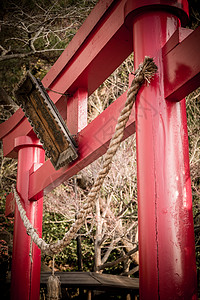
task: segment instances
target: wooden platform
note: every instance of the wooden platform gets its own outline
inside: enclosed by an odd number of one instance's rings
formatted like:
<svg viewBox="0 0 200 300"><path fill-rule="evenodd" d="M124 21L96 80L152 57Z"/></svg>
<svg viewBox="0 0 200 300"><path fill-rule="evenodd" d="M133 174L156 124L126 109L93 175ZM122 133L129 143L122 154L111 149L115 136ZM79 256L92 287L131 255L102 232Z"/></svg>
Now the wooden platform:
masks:
<svg viewBox="0 0 200 300"><path fill-rule="evenodd" d="M129 292L134 292L138 295L139 287L139 278L129 278L124 276L120 276L107 274L100 274L92 272L55 272L55 275L59 276L61 283L63 287L71 287L69 288L77 287L86 289L91 290L122 290L120 291L127 290L131 291ZM41 272L41 277L40 281L42 285L47 283L48 277L52 274L49 272Z"/></svg>

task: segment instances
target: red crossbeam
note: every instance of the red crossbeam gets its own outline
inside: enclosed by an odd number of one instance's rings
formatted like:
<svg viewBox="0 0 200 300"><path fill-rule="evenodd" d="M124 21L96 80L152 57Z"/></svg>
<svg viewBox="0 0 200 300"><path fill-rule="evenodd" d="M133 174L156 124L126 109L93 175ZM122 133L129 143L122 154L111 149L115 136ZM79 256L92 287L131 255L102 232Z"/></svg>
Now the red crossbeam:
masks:
<svg viewBox="0 0 200 300"><path fill-rule="evenodd" d="M74 175L82 169L101 156L106 152L110 140L114 132L117 121L117 119L126 100L126 93L124 93L101 114L96 118L86 127L78 134L79 158L68 166L64 167L60 170L56 171L49 160L41 167L35 172L30 175L29 190L29 199L34 198L40 191L44 190L45 193L47 193L65 180L69 178ZM135 114L134 107L126 127L124 135L124 139L126 138L135 132Z"/></svg>
<svg viewBox="0 0 200 300"><path fill-rule="evenodd" d="M69 166L57 171L55 171L49 160L38 170L30 176L30 197L33 198L43 189L45 189L45 193L60 184L62 181L67 179L75 174L96 159L105 153L107 147L116 123L116 119L119 114L120 108L125 100L125 93L117 100L95 120L79 133L79 159ZM167 99L175 95L177 100L181 100L183 94L186 95L189 89L194 89L194 86L198 88L198 82L195 77L199 76L198 67L200 71L198 56L199 49L198 47L199 41L200 27L191 34L191 30L183 29L178 29L170 39L163 49L163 58L166 62L167 66L165 69L165 80L166 82L170 80L171 73L174 74L176 69L176 80L173 81L173 87L172 92L169 93L168 84L165 84L165 91ZM0 125L0 130L2 134L6 135L4 139L4 155L14 157L16 157L16 153L13 151L14 145L14 140L16 136L31 134L31 126L20 110L17 111L8 121ZM189 64L191 60L197 64L198 68L194 67L192 72L182 74L181 68L178 69L172 58L176 57L177 61L184 45L187 46L181 55L186 58L182 63L188 64L187 56L190 56L191 51L197 51L190 57ZM129 121L129 125L126 130L125 135L127 137L134 132L135 121L132 114L132 120ZM63 101L63 97L53 92L51 96L55 95L54 101ZM189 80L190 85L186 82L185 77ZM44 183L40 178L45 178ZM47 82L47 76L43 80ZM177 95L181 91L180 96ZM112 118L115 114L116 118Z"/></svg>
<svg viewBox="0 0 200 300"><path fill-rule="evenodd" d="M170 52L163 56L164 76L165 86L165 99L175 101L180 101L190 93L200 86L200 61L199 57L200 41L200 27L199 27L191 33L191 29L178 30L179 35L179 39L183 39L183 30L187 36L188 35L185 39L174 48ZM177 32L175 32L174 36L170 37L172 41L176 35L177 37Z"/></svg>
<svg viewBox="0 0 200 300"><path fill-rule="evenodd" d="M126 0L121 1L105 0L98 3L66 49L47 74L42 81L44 86L60 93L69 93L73 95L80 87L88 91L88 96L123 62L132 51L132 34L124 23L124 15L123 13ZM16 158L17 154L13 151L14 147L14 141L15 137L25 135L30 135L32 130L28 121L20 111L18 112L0 127L0 139L4 138L4 155ZM50 97L57 107L64 120L67 118L67 104L66 97L48 90Z"/></svg>

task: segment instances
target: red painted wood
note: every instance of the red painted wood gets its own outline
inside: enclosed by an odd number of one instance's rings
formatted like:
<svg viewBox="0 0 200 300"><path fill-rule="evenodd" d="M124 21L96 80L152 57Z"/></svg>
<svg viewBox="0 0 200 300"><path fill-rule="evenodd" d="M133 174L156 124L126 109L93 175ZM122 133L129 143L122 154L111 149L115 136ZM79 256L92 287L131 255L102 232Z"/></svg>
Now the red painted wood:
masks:
<svg viewBox="0 0 200 300"><path fill-rule="evenodd" d="M32 133L32 128L28 120L24 116L20 121L17 126L10 130L8 134L3 138L3 150L4 156L13 158L17 158L17 153L15 150L15 138L19 136L25 136ZM5 122L9 122L9 120ZM1 125L0 128L1 130Z"/></svg>
<svg viewBox="0 0 200 300"><path fill-rule="evenodd" d="M37 163L37 162L33 164L32 167L29 172L29 176L38 170L43 164L44 163ZM31 201L36 201L40 200L43 196L44 194L42 189L35 197L32 197Z"/></svg>
<svg viewBox="0 0 200 300"><path fill-rule="evenodd" d="M132 45L131 41L132 37L131 33L124 24L124 7L126 0L114 1L111 7L99 21L91 33L69 61L61 56L59 64L64 65L62 70L52 82L50 86L51 89L65 93L66 91L73 94L75 90L79 87L87 89L89 95L117 68L132 51ZM60 104L60 95L50 92L48 93L59 109L62 104ZM46 87L46 80L44 79L43 83ZM112 52L112 60L110 55Z"/></svg>
<svg viewBox="0 0 200 300"><path fill-rule="evenodd" d="M106 17L103 15L107 14L107 11L110 7L117 0L100 0L91 12L90 14L80 28L67 47L46 75L43 80L43 84L46 86L50 86L53 82L59 75L65 67L67 63L71 60L73 56L80 48L84 43L88 37L91 33L95 26L97 26L101 18Z"/></svg>
<svg viewBox="0 0 200 300"><path fill-rule="evenodd" d="M87 90L82 89L78 89L75 93L74 96L69 98L67 102L67 126L69 130L72 135L77 135L77 133L81 131L83 128L87 126L87 103L88 95Z"/></svg>
<svg viewBox="0 0 200 300"><path fill-rule="evenodd" d="M66 166L57 171L53 167L50 161L46 161L43 166L30 176L29 194L29 198L33 197L43 189L45 194L47 193L57 186L63 181L68 179L82 169L101 156L106 152L110 140L114 132L115 127L117 122L117 119L126 100L126 93L124 93L101 114L96 118L81 131L78 135L78 144L79 158L74 162L68 166ZM124 139L126 138L135 132L135 124L134 107L133 110L125 130Z"/></svg>
<svg viewBox="0 0 200 300"><path fill-rule="evenodd" d="M5 136L17 126L19 126L20 121L24 118L24 114L22 110L23 109L18 109L9 119L4 122L0 124L0 139L3 139L4 135Z"/></svg>
<svg viewBox="0 0 200 300"><path fill-rule="evenodd" d="M31 262L29 254L30 248L30 238L27 234L18 210L16 206L15 213L14 235L13 242L12 267L11 290L11 299L16 300L34 300L39 299L40 285L41 252L37 246L33 243L32 248L32 256L33 262ZM43 163L45 158L44 151L38 143L38 139L27 137L19 137L16 141L18 156L17 189L21 197L22 204L30 221L41 237L42 231L42 221L43 201L42 197L39 201L28 201L29 173L34 163Z"/></svg>
<svg viewBox="0 0 200 300"><path fill-rule="evenodd" d="M69 92L73 94L81 87L88 91L88 96L117 68L132 51L132 35L124 23L124 7L126 0L119 1L109 0L103 0L98 3L97 7L77 34L72 40L62 55L42 81L46 88L50 88L61 93ZM13 153L13 138L20 135L28 135L31 131L31 126L28 133L24 133L23 124L18 124L16 135L14 132L16 123L10 120L10 128L11 136L9 137L10 145L5 144L6 150L5 155L8 156L16 157L16 153ZM67 103L66 98L48 90L50 97L57 107L63 118L66 119ZM0 125L0 136L4 137L5 126ZM112 59L109 57L112 52ZM18 121L22 120L21 115Z"/></svg>
<svg viewBox="0 0 200 300"><path fill-rule="evenodd" d="M147 11L138 17L133 23L134 61L136 69L146 54L154 58L158 68L157 74L149 87L145 87L139 92L136 104L136 120L138 188L138 209L140 276L140 299L144 300L148 299L197 299L195 253L191 187L189 167L189 156L185 101L177 102L170 102L165 100L164 93L163 68L162 53L161 49L179 25L178 18L166 11Z"/></svg>
<svg viewBox="0 0 200 300"><path fill-rule="evenodd" d="M15 206L15 201L13 193L11 193L7 195L6 198L5 214L6 217L12 217L14 216Z"/></svg>
<svg viewBox="0 0 200 300"><path fill-rule="evenodd" d="M200 86L200 58L199 54L200 44L200 26L195 30L177 46L165 56L163 57L164 63L165 92L165 96L167 100L176 101L180 101L186 96L194 90Z"/></svg>
<svg viewBox="0 0 200 300"><path fill-rule="evenodd" d="M194 31L191 29L180 27L178 27L176 31L174 33L169 39L163 47L162 49L163 55L164 56L168 54L171 51L187 37Z"/></svg>
<svg viewBox="0 0 200 300"><path fill-rule="evenodd" d="M74 39L58 61L43 80L45 86L62 93L69 92L73 94L81 87L89 96L132 51L132 39L134 39L135 60L136 68L146 55L150 55L156 58L159 69L158 75L148 89L144 88L136 105L137 119L138 192L139 196L140 281L141 299L185 299L196 299L196 287L194 245L194 235L192 221L190 177L189 178L188 148L185 105L184 101L175 103L164 100L164 90L162 54L161 49L178 26L178 16L185 18L187 14L186 1L182 0L176 1L143 0L139 1L125 0L102 0L98 5ZM43 189L47 192L79 171L100 156L105 153L114 130L117 117L126 98L125 93L102 114L82 130L78 135L79 149L79 159L70 165L55 171L49 160L37 170L44 158L43 150L34 145L35 139L29 137L20 143L23 145L18 148L19 154L19 165L17 185L27 211L29 218L40 233L42 205L41 201L27 201L31 198L37 200ZM39 253L37 248L33 248L34 264L32 265L27 257L30 245L16 209L15 222L12 281L12 299L34 299L38 298ZM14 142L16 137L26 135L33 136L31 128L27 120L20 113L9 120L9 127L0 124L0 135L3 139L4 145L4 154L15 157L16 151ZM74 104L69 102L69 110L67 114L67 98L49 91L50 96L57 106L64 119L68 118L68 122L74 132L78 131L79 123L73 124L73 119L71 113ZM169 43L166 51L168 60L185 43L189 50L188 40L190 36L179 45L170 50ZM126 129L124 139L135 131L135 120L132 114ZM73 96L75 103L79 102L78 98ZM132 33L132 21L134 17L133 36ZM79 114L76 104L76 115ZM42 158L40 162L40 151Z"/></svg>
<svg viewBox="0 0 200 300"><path fill-rule="evenodd" d="M134 9L136 11L145 4L141 2L133 5L131 1L124 0L120 1L105 0L100 1L61 56L42 81L46 88L51 88L56 91L63 93L69 92L73 94L77 89L81 87L87 90L89 95L101 84L132 51L132 32L123 21L126 16L126 22ZM24 124L19 123L23 119L20 114L16 134L13 130L17 123L10 119L9 124L11 135L8 139L11 142L5 142L4 148L6 149L5 156L16 157L16 153L14 153L12 148L14 144L13 139L17 136L30 134L32 127L27 128L27 134L22 127ZM66 98L58 94L49 91L50 97L56 104L63 118L66 119L67 103ZM0 124L0 136L8 135L7 128L5 133L7 126ZM177 14L185 1L180 1L179 5L175 1L172 5L179 7ZM158 5L161 1L152 1L152 3L148 2L148 4L154 4ZM112 52L112 59L109 58Z"/></svg>
<svg viewBox="0 0 200 300"><path fill-rule="evenodd" d="M166 0L127 0L126 2L124 12L125 10L126 24L129 26L131 26L133 19L142 13L146 13L146 12L158 10L161 11L167 11L177 16L183 26L186 26L188 22L189 10L188 6L188 2L185 0L172 0L174 1Z"/></svg>

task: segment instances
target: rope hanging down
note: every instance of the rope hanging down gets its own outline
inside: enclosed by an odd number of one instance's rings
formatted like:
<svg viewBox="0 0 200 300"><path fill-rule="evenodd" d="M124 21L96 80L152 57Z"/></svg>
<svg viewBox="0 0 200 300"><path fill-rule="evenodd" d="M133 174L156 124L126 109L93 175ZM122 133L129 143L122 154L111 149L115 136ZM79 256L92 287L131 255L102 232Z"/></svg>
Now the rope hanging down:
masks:
<svg viewBox="0 0 200 300"><path fill-rule="evenodd" d="M127 93L127 99L118 119L114 134L112 138L108 149L104 157L104 161L103 166L98 175L95 182L88 195L87 203L83 207L78 214L76 220L69 230L70 231L66 232L62 240L58 240L58 241L54 243L48 244L42 239L38 235L36 231L28 219L20 201L20 198L15 188L13 186L13 190L17 205L23 222L27 231L27 234L31 236L32 240L44 253L49 255L53 255L59 252L69 244L74 237L77 232L83 224L88 214L92 212L95 202L96 198L105 178L109 171L111 167L112 159L116 152L122 140L124 132L125 127L131 113L131 111L136 99L136 96L140 88L145 81L149 84L151 79L157 71L157 67L154 62L152 57L145 57L144 61L135 72L135 77L132 82L131 86Z"/></svg>

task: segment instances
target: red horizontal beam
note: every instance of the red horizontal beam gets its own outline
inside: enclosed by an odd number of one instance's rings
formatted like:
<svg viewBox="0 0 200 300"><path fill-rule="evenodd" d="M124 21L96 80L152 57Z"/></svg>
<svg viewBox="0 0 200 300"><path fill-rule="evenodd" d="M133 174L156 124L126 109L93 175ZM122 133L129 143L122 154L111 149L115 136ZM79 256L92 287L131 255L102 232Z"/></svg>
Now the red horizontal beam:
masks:
<svg viewBox="0 0 200 300"><path fill-rule="evenodd" d="M180 101L186 96L200 86L200 57L199 53L200 45L200 27L199 27L191 33L191 30L188 31L189 35L185 39L175 47L171 46L172 41L177 33L168 41L164 48L163 60L164 72L164 77L165 97L167 100L176 101ZM174 48L168 52L167 49L167 44L170 44L170 48ZM180 35L184 31L179 31L179 38L182 39Z"/></svg>
<svg viewBox="0 0 200 300"><path fill-rule="evenodd" d="M176 31L172 35L163 47L162 50L162 52L163 56L167 55L173 49L178 45L194 31L191 29L180 27L178 27Z"/></svg>
<svg viewBox="0 0 200 300"><path fill-rule="evenodd" d="M63 93L67 92L73 94L79 87L86 89L89 97L99 86L128 56L132 51L132 32L125 26L124 21L125 16L124 11L126 0L122 0L120 1L100 1L89 16L86 21L77 33L72 41L65 50L45 77L42 82L44 86L56 91ZM60 112L63 107L65 99L59 95L50 91L49 96L56 104Z"/></svg>
<svg viewBox="0 0 200 300"><path fill-rule="evenodd" d="M74 94L80 87L88 91L88 96L121 64L132 51L132 34L124 23L124 8L126 0L119 1L113 0L104 0L99 2L79 30L62 54L43 79L42 82L44 86L60 93L69 93ZM24 114L18 112L14 114L15 117L8 120L4 125L0 124L0 138L2 139L11 132L13 133L9 138L11 144L6 146L6 156L15 156L12 146L15 143L10 139L24 134L23 124ZM66 97L56 93L49 91L49 96L56 105L64 120L66 120L67 104ZM27 130L26 134L31 134L31 125ZM15 132L16 126L17 119L17 132Z"/></svg>
<svg viewBox="0 0 200 300"><path fill-rule="evenodd" d="M18 125L6 135L3 139L3 148L4 156L6 157L17 158L18 155L15 149L15 139L16 137L30 135L33 131L31 126L27 118L26 119L25 116L18 122ZM7 125L7 121L9 125L9 119L5 122ZM1 125L0 127L0 132L1 130Z"/></svg>
<svg viewBox="0 0 200 300"><path fill-rule="evenodd" d="M104 154L108 148L109 142L114 132L117 123L117 119L126 100L126 92L113 103L103 112L81 131L78 135L78 140L79 158L74 162L69 165L64 167L60 170L56 171L49 160L44 163L39 169L30 175L29 190L29 198L31 199L36 198L37 194L44 190L45 194L47 193L64 181L68 179L95 160ZM124 139L128 137L135 132L135 113L133 109L125 130Z"/></svg>
<svg viewBox="0 0 200 300"><path fill-rule="evenodd" d="M97 25L99 21L104 15L111 5L115 0L100 0L91 12L90 14L80 28L67 47L46 75L43 80L43 84L47 86L50 86L65 67L68 62L69 64L69 62L78 50L84 43L88 37L91 33L93 29Z"/></svg>
<svg viewBox="0 0 200 300"><path fill-rule="evenodd" d="M0 124L0 139L1 139L8 134L16 127L18 126L20 121L24 118L24 113L21 108L17 110L9 119L4 122Z"/></svg>

